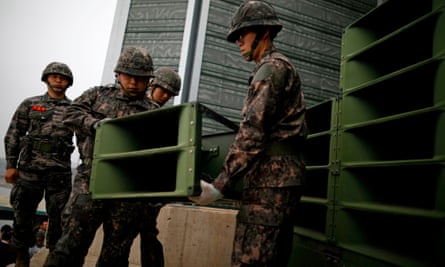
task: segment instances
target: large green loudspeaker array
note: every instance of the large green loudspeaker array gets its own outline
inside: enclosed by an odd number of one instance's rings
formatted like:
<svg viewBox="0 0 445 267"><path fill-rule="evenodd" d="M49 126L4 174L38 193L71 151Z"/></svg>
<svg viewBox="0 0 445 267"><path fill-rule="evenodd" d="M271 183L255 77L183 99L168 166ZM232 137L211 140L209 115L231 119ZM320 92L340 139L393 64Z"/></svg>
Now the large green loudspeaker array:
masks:
<svg viewBox="0 0 445 267"><path fill-rule="evenodd" d="M118 198L130 198L153 197L181 199L191 195L197 195L200 191L199 183L200 179L213 179L221 169L223 160L234 137L237 126L230 121L195 101L170 107L166 107L108 121L101 124L96 133L90 188L93 198L105 199ZM202 130L203 118L210 119L224 125L229 131L205 136L202 136Z"/></svg>
<svg viewBox="0 0 445 267"><path fill-rule="evenodd" d="M294 240L292 257L289 266L315 266L408 267L445 266L445 71L445 0L417 1L388 0L345 28L342 38L342 52L340 70L341 96L308 108L307 116L309 131L306 150L307 176L306 190L300 203L294 230Z"/></svg>

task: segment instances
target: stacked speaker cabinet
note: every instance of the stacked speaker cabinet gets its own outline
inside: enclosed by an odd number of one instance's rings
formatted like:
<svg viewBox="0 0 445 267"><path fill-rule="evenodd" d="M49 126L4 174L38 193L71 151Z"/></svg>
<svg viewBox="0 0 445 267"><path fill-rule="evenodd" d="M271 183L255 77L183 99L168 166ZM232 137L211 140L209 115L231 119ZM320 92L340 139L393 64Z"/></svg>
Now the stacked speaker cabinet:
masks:
<svg viewBox="0 0 445 267"><path fill-rule="evenodd" d="M308 186L302 201L295 228L295 238L291 266L375 266L434 267L445 266L445 0L418 1L388 0L346 28L343 34L340 86L343 92L337 102L326 102L308 109L308 125L313 125L308 140L307 162L308 170ZM327 108L337 104L339 108Z"/></svg>
<svg viewBox="0 0 445 267"><path fill-rule="evenodd" d="M366 262L380 262L381 266L445 266L445 60L445 0L415 1L389 0L346 28L343 36L340 86L342 90L339 118L338 158L340 171L336 185L334 225L333 235L335 242L343 251L343 262L348 266L369 266Z"/></svg>
<svg viewBox="0 0 445 267"><path fill-rule="evenodd" d="M221 169L223 160L229 146L233 139L236 127L229 121L198 103L193 102L171 107L162 108L111 120L105 122L97 129L95 143L90 186L93 198L123 198L160 197L170 199L184 199L188 196L199 194L199 180L211 177L215 177ZM213 119L226 126L227 131L202 137L202 125L203 117Z"/></svg>
<svg viewBox="0 0 445 267"><path fill-rule="evenodd" d="M339 165L337 160L337 135L339 102L337 98L333 98L308 108L306 115L307 123L309 132L305 147L304 158L307 166L306 175L306 187L299 206L294 229L294 247L289 266L323 266L326 262L326 257L336 257L337 254L336 249L331 242L333 238L333 217L335 209L334 203L335 197L335 186L339 171Z"/></svg>

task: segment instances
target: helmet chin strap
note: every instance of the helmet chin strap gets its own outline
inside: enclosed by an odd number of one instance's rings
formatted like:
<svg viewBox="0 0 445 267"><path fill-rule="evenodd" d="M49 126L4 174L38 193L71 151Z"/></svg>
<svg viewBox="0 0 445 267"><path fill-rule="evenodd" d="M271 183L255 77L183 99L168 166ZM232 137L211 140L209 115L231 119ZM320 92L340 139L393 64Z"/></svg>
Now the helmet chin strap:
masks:
<svg viewBox="0 0 445 267"><path fill-rule="evenodd" d="M47 81L47 85L51 91L56 92L58 92L54 89L57 88L51 84L48 82ZM63 89L63 93L64 92L66 91L68 87L67 87Z"/></svg>
<svg viewBox="0 0 445 267"><path fill-rule="evenodd" d="M131 98L137 98L135 99L143 98L145 96L146 92L146 90L144 91L138 92L130 91L126 89L122 86L121 85L121 89L127 93L126 95Z"/></svg>
<svg viewBox="0 0 445 267"><path fill-rule="evenodd" d="M151 89L149 93L149 97L153 104L155 104L157 108L160 108L162 105L155 100L153 94L155 89Z"/></svg>
<svg viewBox="0 0 445 267"><path fill-rule="evenodd" d="M47 84L49 88L53 91L54 91L55 86L54 86L48 82Z"/></svg>
<svg viewBox="0 0 445 267"><path fill-rule="evenodd" d="M256 37L251 46L251 49L247 52L242 55L246 61L250 61L249 62L253 60L253 55L255 50L257 46L259 41L258 40Z"/></svg>
<svg viewBox="0 0 445 267"><path fill-rule="evenodd" d="M116 80L117 84L121 85L119 86L125 93L126 91L126 95L131 98L137 98L135 99L143 98L145 95L148 88L148 85L146 89L146 90L140 92L136 92L130 91L123 87L118 80L117 78ZM134 95L136 96L131 96Z"/></svg>
<svg viewBox="0 0 445 267"><path fill-rule="evenodd" d="M258 30L256 33L256 35L254 40L252 43L250 51L247 52L242 55L246 61L250 61L249 62L253 60L254 53L258 45L260 40L263 36L264 35L264 31L262 30Z"/></svg>

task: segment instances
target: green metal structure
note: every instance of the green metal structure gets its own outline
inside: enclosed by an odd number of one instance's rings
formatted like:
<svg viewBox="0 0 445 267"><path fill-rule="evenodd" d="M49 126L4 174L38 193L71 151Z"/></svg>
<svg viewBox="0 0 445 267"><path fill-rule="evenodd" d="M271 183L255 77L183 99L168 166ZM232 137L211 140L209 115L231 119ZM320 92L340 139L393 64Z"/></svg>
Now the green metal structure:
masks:
<svg viewBox="0 0 445 267"><path fill-rule="evenodd" d="M221 168L223 159L234 136L234 130L238 127L199 103L194 102L175 106L162 108L104 122L97 130L96 135L90 186L93 198L126 198L157 197L181 199L199 193L199 180L216 176ZM227 130L223 133L202 136L202 123L206 118L216 121L225 126Z"/></svg>
<svg viewBox="0 0 445 267"><path fill-rule="evenodd" d="M342 90L341 96L310 108L308 112L308 121L311 131L308 142L308 187L302 203L295 227L294 251L291 266L404 266L408 267L445 266L445 69L445 0L423 1L388 0L346 28L343 35L340 86Z"/></svg>
<svg viewBox="0 0 445 267"><path fill-rule="evenodd" d="M445 10L445 0L415 1L388 0L345 28L342 39L342 51L340 83L341 95L312 106L307 111L307 120L310 133L306 144L307 184L295 222L293 252L289 266L342 267L438 267L445 266ZM91 190L95 198L168 197L180 198L198 193L199 178L216 177L221 168L222 162L237 129L226 120L198 103L189 103L152 111L106 122L98 129L93 164ZM229 131L206 136L201 133L206 119L215 120L228 126Z"/></svg>

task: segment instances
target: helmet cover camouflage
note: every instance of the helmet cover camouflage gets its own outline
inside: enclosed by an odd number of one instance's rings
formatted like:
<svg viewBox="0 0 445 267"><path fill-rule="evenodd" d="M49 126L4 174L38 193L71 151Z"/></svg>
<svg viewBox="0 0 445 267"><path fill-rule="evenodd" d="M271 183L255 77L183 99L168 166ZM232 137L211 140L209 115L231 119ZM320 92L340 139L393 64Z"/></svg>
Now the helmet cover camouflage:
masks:
<svg viewBox="0 0 445 267"><path fill-rule="evenodd" d="M152 85L159 86L168 91L172 93L176 96L180 93L179 92L181 85L181 79L179 75L172 69L167 67L161 67L155 71L153 80L151 81Z"/></svg>
<svg viewBox="0 0 445 267"><path fill-rule="evenodd" d="M134 76L153 77L153 62L151 57L146 49L141 47L127 47L121 54L119 58L116 66L114 70L117 73L122 73Z"/></svg>
<svg viewBox="0 0 445 267"><path fill-rule="evenodd" d="M72 85L73 83L73 75L70 69L66 64L58 62L50 62L42 72L41 81L46 82L47 82L47 78L49 74L59 74L65 76L68 80L69 82L68 87Z"/></svg>
<svg viewBox="0 0 445 267"><path fill-rule="evenodd" d="M272 29L276 35L282 28L282 24L281 24L273 7L268 3L264 1L256 0L248 0L241 4L237 11L232 18L230 26L229 32L226 39L230 42L235 42L238 38L238 33L241 29L249 27L260 26L266 26Z"/></svg>

